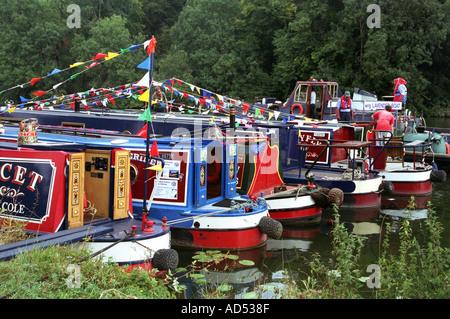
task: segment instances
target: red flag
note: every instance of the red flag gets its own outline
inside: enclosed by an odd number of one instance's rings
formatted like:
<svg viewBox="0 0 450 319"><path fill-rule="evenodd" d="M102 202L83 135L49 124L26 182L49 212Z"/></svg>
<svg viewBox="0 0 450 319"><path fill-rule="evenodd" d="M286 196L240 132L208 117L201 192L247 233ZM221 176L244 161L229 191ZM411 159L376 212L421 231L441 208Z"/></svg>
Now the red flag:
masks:
<svg viewBox="0 0 450 319"><path fill-rule="evenodd" d="M156 140L154 140L150 150L150 155L157 157L159 157L159 154L157 145Z"/></svg>
<svg viewBox="0 0 450 319"><path fill-rule="evenodd" d="M40 96L48 92L44 91L39 91L34 93L33 94L33 95L38 96Z"/></svg>
<svg viewBox="0 0 450 319"><path fill-rule="evenodd" d="M244 113L248 113L247 112L249 108L250 104L246 103L243 104L243 109Z"/></svg>
<svg viewBox="0 0 450 319"><path fill-rule="evenodd" d="M149 43L147 47L147 52L149 56L151 53L155 53L155 49L157 41L156 40L153 35L152 38Z"/></svg>
<svg viewBox="0 0 450 319"><path fill-rule="evenodd" d="M100 53L96 53L98 54L93 58L92 59L92 60L96 60L109 56L106 54Z"/></svg>
<svg viewBox="0 0 450 319"><path fill-rule="evenodd" d="M136 134L139 136L143 138L146 138L147 134L148 122L147 125L146 123L142 129L141 127L141 130Z"/></svg>
<svg viewBox="0 0 450 319"><path fill-rule="evenodd" d="M42 79L43 78L34 78L30 81L32 86L34 86L35 83Z"/></svg>

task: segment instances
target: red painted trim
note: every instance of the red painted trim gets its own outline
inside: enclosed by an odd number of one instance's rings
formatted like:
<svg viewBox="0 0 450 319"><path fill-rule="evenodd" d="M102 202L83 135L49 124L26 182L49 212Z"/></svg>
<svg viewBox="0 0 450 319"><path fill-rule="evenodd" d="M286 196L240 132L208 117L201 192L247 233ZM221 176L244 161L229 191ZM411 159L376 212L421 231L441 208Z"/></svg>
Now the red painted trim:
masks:
<svg viewBox="0 0 450 319"><path fill-rule="evenodd" d="M394 187L394 195L427 195L432 193L432 183L429 179L428 181L418 182L392 182Z"/></svg>
<svg viewBox="0 0 450 319"><path fill-rule="evenodd" d="M172 235L172 245L193 248L197 249L201 248L216 249L228 249L232 250L256 248L265 244L267 239L267 235L261 232L258 227L252 227L254 228L233 230L227 229L222 230L216 229L202 229L180 228L171 227ZM186 231L190 234L191 238L187 238ZM177 232L178 230L182 232Z"/></svg>
<svg viewBox="0 0 450 319"><path fill-rule="evenodd" d="M344 203L343 201L342 207L361 208L381 206L381 194L377 193L367 193L363 194L345 194L344 199Z"/></svg>
<svg viewBox="0 0 450 319"><path fill-rule="evenodd" d="M270 217L283 223L292 222L298 222L303 220L307 220L316 217L320 217L322 212L321 208L316 206L311 207L302 207L286 209L269 209L269 213Z"/></svg>

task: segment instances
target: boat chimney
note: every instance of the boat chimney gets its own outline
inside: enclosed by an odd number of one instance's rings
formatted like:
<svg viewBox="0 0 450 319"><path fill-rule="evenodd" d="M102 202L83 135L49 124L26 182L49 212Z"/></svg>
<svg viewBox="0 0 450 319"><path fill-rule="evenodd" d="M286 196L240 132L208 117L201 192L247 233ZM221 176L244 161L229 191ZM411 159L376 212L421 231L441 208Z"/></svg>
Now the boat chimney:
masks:
<svg viewBox="0 0 450 319"><path fill-rule="evenodd" d="M233 131L234 132L236 120L235 110L235 106L234 105L230 105L230 127Z"/></svg>

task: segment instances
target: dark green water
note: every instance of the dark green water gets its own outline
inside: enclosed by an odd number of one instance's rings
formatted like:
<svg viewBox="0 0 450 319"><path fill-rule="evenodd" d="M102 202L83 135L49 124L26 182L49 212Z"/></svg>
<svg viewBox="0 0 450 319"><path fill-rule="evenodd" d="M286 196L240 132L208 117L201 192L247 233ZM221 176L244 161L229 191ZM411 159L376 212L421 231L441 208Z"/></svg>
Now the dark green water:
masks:
<svg viewBox="0 0 450 319"><path fill-rule="evenodd" d="M331 210L324 210L321 224L310 228L296 228L286 229L281 240L269 240L265 247L258 249L240 253L240 259L252 260L256 265L250 266L235 265L233 270L225 269L225 263L218 264L216 269L204 273L209 283L225 283L233 286L234 298L241 298L244 293L258 290L255 285L270 283L282 288L287 280L299 281L305 278L305 272L308 273L306 262L311 259L312 254L319 253L325 261L331 252L331 226L328 221L333 215ZM380 230L385 212L392 212L396 214L402 214L406 210L401 208L393 210L381 209L357 211L340 211L341 219L345 224L348 230L364 238L365 242L360 260L362 267L375 263L379 254ZM429 200L444 228L441 240L442 246L450 249L450 177L443 183L434 183L432 196L417 201L424 208ZM413 222L419 237L424 226L422 215L426 213L426 209L417 209L412 215L419 218ZM438 127L450 127L450 121L435 119L429 119L426 125ZM180 265L184 267L192 262L192 253L186 252L180 252ZM196 292L197 286L185 281L189 288L185 293L186 298L197 298ZM273 293L270 291L263 293L263 298L273 298ZM388 217L395 226L399 218L395 217ZM401 204L399 200L394 204Z"/></svg>

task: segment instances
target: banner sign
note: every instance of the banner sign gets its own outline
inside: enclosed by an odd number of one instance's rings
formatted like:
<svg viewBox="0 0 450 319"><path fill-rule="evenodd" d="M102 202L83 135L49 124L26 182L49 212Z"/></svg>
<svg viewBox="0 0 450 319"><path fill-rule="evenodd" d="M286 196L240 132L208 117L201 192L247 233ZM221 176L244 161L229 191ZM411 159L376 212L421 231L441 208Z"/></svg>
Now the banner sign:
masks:
<svg viewBox="0 0 450 319"><path fill-rule="evenodd" d="M364 109L367 110L377 110L386 109L384 108L388 105L390 105L392 106L392 110L401 110L402 108L402 104L401 102L383 101L376 101L372 102L364 102Z"/></svg>
<svg viewBox="0 0 450 319"><path fill-rule="evenodd" d="M0 157L0 216L35 223L41 223L50 215L51 198L53 191L56 169L50 159L22 158Z"/></svg>

